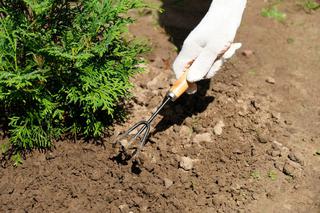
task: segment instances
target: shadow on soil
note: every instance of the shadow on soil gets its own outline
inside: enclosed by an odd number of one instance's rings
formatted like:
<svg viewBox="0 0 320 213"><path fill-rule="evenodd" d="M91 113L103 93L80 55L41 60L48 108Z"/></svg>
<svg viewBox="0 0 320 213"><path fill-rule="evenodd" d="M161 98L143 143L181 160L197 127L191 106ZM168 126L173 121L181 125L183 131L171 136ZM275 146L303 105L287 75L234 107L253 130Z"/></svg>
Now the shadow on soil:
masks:
<svg viewBox="0 0 320 213"><path fill-rule="evenodd" d="M164 12L159 14L159 23L166 31L166 32L170 37L170 41L179 49L181 49L184 40L189 34L198 24L206 13L212 1L210 0L163 0L163 6ZM210 103L214 101L214 97L206 96L207 91L210 86L210 80L205 80L198 83L198 92L194 95L185 95L173 103L171 103L159 113L165 117L156 125L155 129L151 134L151 136L159 132L164 131L174 124L181 125L186 118L204 111Z"/></svg>
<svg viewBox="0 0 320 213"><path fill-rule="evenodd" d="M198 86L198 92L193 95L184 95L174 103L170 103L162 110L160 114L164 116L162 120L157 124L154 131L149 135L151 136L159 132L164 131L170 127L175 124L181 125L187 117L191 117L206 110L209 104L214 101L214 97L210 96L206 96L207 91L210 85L210 80L205 80L200 82Z"/></svg>
<svg viewBox="0 0 320 213"><path fill-rule="evenodd" d="M197 26L208 10L212 1L213 0L163 0L162 8L164 12L159 14L159 23L166 31L166 32L170 37L170 41L175 44L178 49L181 49L183 42L190 32Z"/></svg>

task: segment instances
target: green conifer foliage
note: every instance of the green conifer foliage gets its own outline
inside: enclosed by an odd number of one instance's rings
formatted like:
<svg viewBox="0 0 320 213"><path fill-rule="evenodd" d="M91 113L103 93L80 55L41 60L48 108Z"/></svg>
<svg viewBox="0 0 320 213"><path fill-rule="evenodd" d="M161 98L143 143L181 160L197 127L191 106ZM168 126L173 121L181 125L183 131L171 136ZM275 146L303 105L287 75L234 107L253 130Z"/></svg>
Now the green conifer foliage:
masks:
<svg viewBox="0 0 320 213"><path fill-rule="evenodd" d="M105 126L111 123L118 111L119 104L130 95L128 91L131 87L129 78L142 70L138 65L144 61L138 55L145 51L145 47L134 40L128 41L122 36L127 30L127 25L133 21L127 14L128 10L145 7L141 0L13 0L0 0L0 121L3 129L7 129L11 147L18 151L36 148L47 148L51 146L52 141L70 133L77 137L100 137Z"/></svg>

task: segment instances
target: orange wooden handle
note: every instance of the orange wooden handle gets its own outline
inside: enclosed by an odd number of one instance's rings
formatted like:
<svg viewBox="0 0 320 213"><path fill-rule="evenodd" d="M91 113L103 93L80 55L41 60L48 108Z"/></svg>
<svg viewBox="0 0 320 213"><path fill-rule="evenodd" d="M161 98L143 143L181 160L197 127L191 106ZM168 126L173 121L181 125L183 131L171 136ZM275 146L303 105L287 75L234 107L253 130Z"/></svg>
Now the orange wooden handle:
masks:
<svg viewBox="0 0 320 213"><path fill-rule="evenodd" d="M174 98L174 100L178 98L184 93L188 90L190 90L195 91L197 87L196 83L191 83L187 81L187 76L189 69L187 69L181 76L173 85L168 92L174 95L173 100Z"/></svg>

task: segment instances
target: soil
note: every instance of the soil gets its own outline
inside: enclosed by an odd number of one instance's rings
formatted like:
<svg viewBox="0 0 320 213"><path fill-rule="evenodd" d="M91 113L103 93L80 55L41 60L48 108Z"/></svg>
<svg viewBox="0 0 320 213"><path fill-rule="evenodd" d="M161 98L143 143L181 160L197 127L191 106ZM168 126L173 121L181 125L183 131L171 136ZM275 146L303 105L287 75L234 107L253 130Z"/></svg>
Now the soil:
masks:
<svg viewBox="0 0 320 213"><path fill-rule="evenodd" d="M185 95L175 102L168 105L154 121L148 142L140 155L140 164L125 163L116 161L110 144L112 138L105 137L104 146L88 143L64 141L55 143L55 149L44 153L35 151L29 155L21 166L0 168L0 212L7 212L262 212L320 212L320 157L317 153L320 149L320 62L320 44L319 11L308 14L297 5L295 1L283 1L278 8L287 14L286 22L282 23L260 16L260 10L269 4L263 0L249 1L243 22L236 39L244 44L242 48L211 81L200 81L198 94L192 95ZM210 1L187 1L182 6L180 1L159 1L153 0L152 3L161 4L166 12L159 14L155 11L147 10L139 14L138 22L130 28L132 33L139 38L143 37L149 40L153 48L152 52L145 57L151 62L146 66L147 72L136 77L133 81L137 86L134 90L135 98L128 104L131 113L128 122L114 126L116 132L120 132L142 119L147 119L164 97L173 77L170 67L185 36L199 21L207 9Z"/></svg>

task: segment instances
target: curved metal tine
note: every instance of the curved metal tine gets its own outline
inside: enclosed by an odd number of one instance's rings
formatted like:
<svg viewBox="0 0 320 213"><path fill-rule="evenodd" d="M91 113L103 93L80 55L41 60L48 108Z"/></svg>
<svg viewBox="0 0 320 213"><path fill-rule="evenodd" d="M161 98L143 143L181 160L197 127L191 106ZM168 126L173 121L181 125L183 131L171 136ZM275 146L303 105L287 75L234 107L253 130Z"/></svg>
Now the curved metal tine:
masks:
<svg viewBox="0 0 320 213"><path fill-rule="evenodd" d="M141 121L135 124L125 132L119 135L115 140L113 144L114 145L116 144L126 137L135 129L140 125L144 123L144 121Z"/></svg>
<svg viewBox="0 0 320 213"><path fill-rule="evenodd" d="M138 155L144 146L147 138L148 138L148 137L150 130L150 123L147 123L146 128L147 128L144 134L142 139L139 144L139 146L132 155L132 158L138 156Z"/></svg>
<svg viewBox="0 0 320 213"><path fill-rule="evenodd" d="M130 147L132 143L136 140L139 135L141 135L141 133L147 128L148 130L149 125L147 121L140 121L127 131L129 132L129 133L133 131L135 129L141 125L143 125L141 129L131 138L127 145L128 149Z"/></svg>

